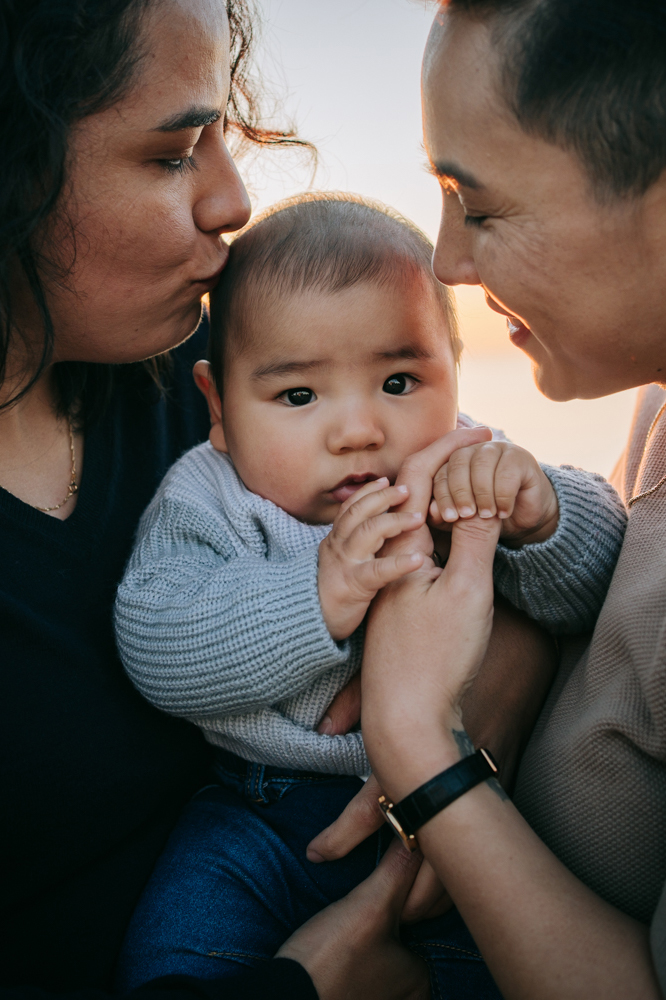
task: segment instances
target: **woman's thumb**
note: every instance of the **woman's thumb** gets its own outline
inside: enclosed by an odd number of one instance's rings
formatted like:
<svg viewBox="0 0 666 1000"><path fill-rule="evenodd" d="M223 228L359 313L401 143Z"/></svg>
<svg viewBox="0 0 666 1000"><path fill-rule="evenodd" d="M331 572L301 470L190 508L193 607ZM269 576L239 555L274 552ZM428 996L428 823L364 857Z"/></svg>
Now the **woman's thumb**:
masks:
<svg viewBox="0 0 666 1000"><path fill-rule="evenodd" d="M486 519L476 516L467 520L459 520L453 525L451 535L451 548L446 567L447 576L459 575L467 579L471 584L485 582L492 577L492 571L501 525L498 517Z"/></svg>
<svg viewBox="0 0 666 1000"><path fill-rule="evenodd" d="M398 923L407 898L420 868L423 858L419 852L411 853L396 839L389 847L375 871L362 883L353 892L363 897L368 906L380 912L384 912L391 926Z"/></svg>

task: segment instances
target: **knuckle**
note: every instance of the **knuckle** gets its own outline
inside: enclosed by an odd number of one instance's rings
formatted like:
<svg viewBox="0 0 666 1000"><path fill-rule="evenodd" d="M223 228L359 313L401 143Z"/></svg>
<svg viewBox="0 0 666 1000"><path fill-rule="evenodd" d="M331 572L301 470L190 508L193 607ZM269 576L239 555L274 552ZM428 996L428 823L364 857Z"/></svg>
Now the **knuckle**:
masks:
<svg viewBox="0 0 666 1000"><path fill-rule="evenodd" d="M471 491L469 482L458 482L460 483L451 484L450 491L451 489L451 494L456 501L469 499Z"/></svg>

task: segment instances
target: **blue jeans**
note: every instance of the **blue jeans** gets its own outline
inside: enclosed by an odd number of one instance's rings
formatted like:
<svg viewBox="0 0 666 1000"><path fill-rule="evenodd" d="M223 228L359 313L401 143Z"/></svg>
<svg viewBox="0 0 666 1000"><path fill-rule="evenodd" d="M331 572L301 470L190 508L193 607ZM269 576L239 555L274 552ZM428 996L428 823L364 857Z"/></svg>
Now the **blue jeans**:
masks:
<svg viewBox="0 0 666 1000"><path fill-rule="evenodd" d="M309 918L335 900L342 898L373 871L392 836L388 827L371 836L342 860L317 864L308 861L304 852L309 841L340 814L361 786L361 779L293 771L247 763L227 752L217 751L217 783L202 789L187 806L162 855L134 913L121 954L117 987L126 991L165 974L186 974L205 979L230 977L273 956L284 941ZM472 938L455 910L444 916L402 928L403 943L429 963L434 1000L502 1000Z"/></svg>

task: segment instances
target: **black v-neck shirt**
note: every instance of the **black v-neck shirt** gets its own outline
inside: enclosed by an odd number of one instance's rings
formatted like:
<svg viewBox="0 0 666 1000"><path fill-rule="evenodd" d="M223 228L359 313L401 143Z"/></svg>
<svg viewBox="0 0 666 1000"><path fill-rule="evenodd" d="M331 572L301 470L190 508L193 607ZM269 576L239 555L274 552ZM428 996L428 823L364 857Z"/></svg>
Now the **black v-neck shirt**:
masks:
<svg viewBox="0 0 666 1000"><path fill-rule="evenodd" d="M190 375L194 361L205 355L206 324L173 355L174 370L166 395L160 395L146 376L121 381L103 419L86 434L82 477L75 511L64 521L43 514L0 488L0 987L0 997L27 986L49 991L110 990L115 959L134 905L183 803L207 777L208 747L195 727L160 713L143 700L125 676L113 643L112 612L115 590L127 561L139 518L169 466L186 450L204 439L209 429L206 407ZM294 963L270 963L271 994L281 995L278 980L287 978L292 996L315 997L306 973ZM227 988L218 995L236 996ZM215 987L200 985L207 994Z"/></svg>

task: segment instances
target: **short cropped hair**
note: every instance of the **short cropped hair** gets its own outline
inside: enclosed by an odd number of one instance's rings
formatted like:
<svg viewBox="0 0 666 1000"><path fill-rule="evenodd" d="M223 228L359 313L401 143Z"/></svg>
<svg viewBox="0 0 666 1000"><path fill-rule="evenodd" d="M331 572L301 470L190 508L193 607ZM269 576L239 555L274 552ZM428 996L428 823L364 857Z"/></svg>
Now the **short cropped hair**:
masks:
<svg viewBox="0 0 666 1000"><path fill-rule="evenodd" d="M661 0L451 0L442 5L453 11L494 21L493 39L501 58L503 94L523 129L577 154L589 177L598 200L642 195L666 170L666 3Z"/></svg>
<svg viewBox="0 0 666 1000"><path fill-rule="evenodd" d="M231 243L229 260L211 297L209 358L216 385L222 391L226 361L236 351L241 350L250 337L255 303L264 296L293 294L308 290L335 293L359 284L392 285L402 276L421 276L429 283L441 304L443 333L450 338L456 362L462 352L452 293L434 277L431 265L433 244L412 222L380 203L351 194L336 192L319 192L299 195L279 202L254 219Z"/></svg>

